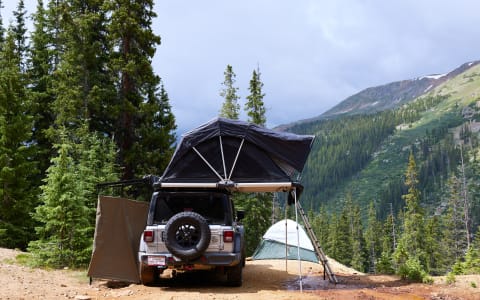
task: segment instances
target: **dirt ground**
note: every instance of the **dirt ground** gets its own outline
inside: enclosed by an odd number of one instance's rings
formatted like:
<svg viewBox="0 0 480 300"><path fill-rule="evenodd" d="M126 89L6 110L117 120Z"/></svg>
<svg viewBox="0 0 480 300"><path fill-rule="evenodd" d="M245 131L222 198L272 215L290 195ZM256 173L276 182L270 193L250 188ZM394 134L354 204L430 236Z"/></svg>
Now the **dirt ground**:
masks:
<svg viewBox="0 0 480 300"><path fill-rule="evenodd" d="M33 269L16 263L16 256L22 252L0 248L0 299L74 299L78 300L99 299L214 299L218 300L227 299L241 300L246 299L267 299L271 300L294 299L417 299L449 300L458 299L480 299L480 275L470 276L457 276L455 285L445 285L445 277L436 277L433 285L407 283L394 276L364 275L330 260L330 264L339 281L336 286L323 279L323 271L321 265L302 261L302 293L299 289L298 263L290 260L287 267L284 260L248 261L244 271L244 282L242 287L234 288L224 286L219 278L214 280L207 274L198 274L178 277L174 280L169 279L163 280L161 284L151 287L95 279L90 285L85 271Z"/></svg>

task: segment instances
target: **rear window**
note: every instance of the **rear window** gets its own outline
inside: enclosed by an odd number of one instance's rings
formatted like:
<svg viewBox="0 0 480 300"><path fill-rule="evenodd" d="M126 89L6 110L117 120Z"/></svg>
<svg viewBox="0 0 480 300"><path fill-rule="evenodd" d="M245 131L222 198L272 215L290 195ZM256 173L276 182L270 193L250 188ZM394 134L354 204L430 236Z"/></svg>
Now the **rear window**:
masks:
<svg viewBox="0 0 480 300"><path fill-rule="evenodd" d="M217 193L167 193L163 194L160 194L156 201L156 205L154 213L153 224L166 224L172 216L178 213L186 211L193 211L203 216L209 224L223 224L228 225L228 215L231 210L226 207L228 199L225 195Z"/></svg>

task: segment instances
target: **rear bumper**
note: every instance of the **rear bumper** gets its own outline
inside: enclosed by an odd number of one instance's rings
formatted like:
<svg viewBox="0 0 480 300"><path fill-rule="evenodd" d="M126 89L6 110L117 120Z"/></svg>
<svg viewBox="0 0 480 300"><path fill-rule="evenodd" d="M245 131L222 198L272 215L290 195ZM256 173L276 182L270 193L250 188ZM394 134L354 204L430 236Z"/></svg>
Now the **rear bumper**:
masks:
<svg viewBox="0 0 480 300"><path fill-rule="evenodd" d="M195 260L191 261L184 261L176 257L169 253L160 253L148 254L144 252L139 252L139 261L146 265L155 266L162 268L174 267L188 264L189 265L219 266L233 266L241 263L241 253L205 253L199 258Z"/></svg>

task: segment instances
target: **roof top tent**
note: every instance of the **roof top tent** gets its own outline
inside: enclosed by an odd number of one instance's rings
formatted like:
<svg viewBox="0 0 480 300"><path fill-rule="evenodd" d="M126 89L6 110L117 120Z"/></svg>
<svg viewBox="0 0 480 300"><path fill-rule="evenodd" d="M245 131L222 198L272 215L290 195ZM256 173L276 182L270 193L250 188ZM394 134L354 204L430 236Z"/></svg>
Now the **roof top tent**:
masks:
<svg viewBox="0 0 480 300"><path fill-rule="evenodd" d="M299 186L295 184L311 150L314 136L308 135L298 135L290 133L275 131L250 123L222 118L216 118L184 135L163 175L156 185L163 188L176 187L226 188L233 191L248 192L265 192L290 191Z"/></svg>

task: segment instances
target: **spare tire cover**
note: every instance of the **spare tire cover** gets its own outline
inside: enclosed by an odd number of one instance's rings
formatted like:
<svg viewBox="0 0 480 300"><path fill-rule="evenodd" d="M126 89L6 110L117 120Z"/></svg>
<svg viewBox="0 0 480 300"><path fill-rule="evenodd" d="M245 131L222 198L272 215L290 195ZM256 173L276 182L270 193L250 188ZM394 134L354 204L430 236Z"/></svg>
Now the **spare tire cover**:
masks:
<svg viewBox="0 0 480 300"><path fill-rule="evenodd" d="M165 227L166 233L166 241L165 241L167 249L174 255L184 260L193 260L199 258L209 246L211 237L211 234L209 226L207 222L200 214L193 212L181 212L170 218Z"/></svg>

